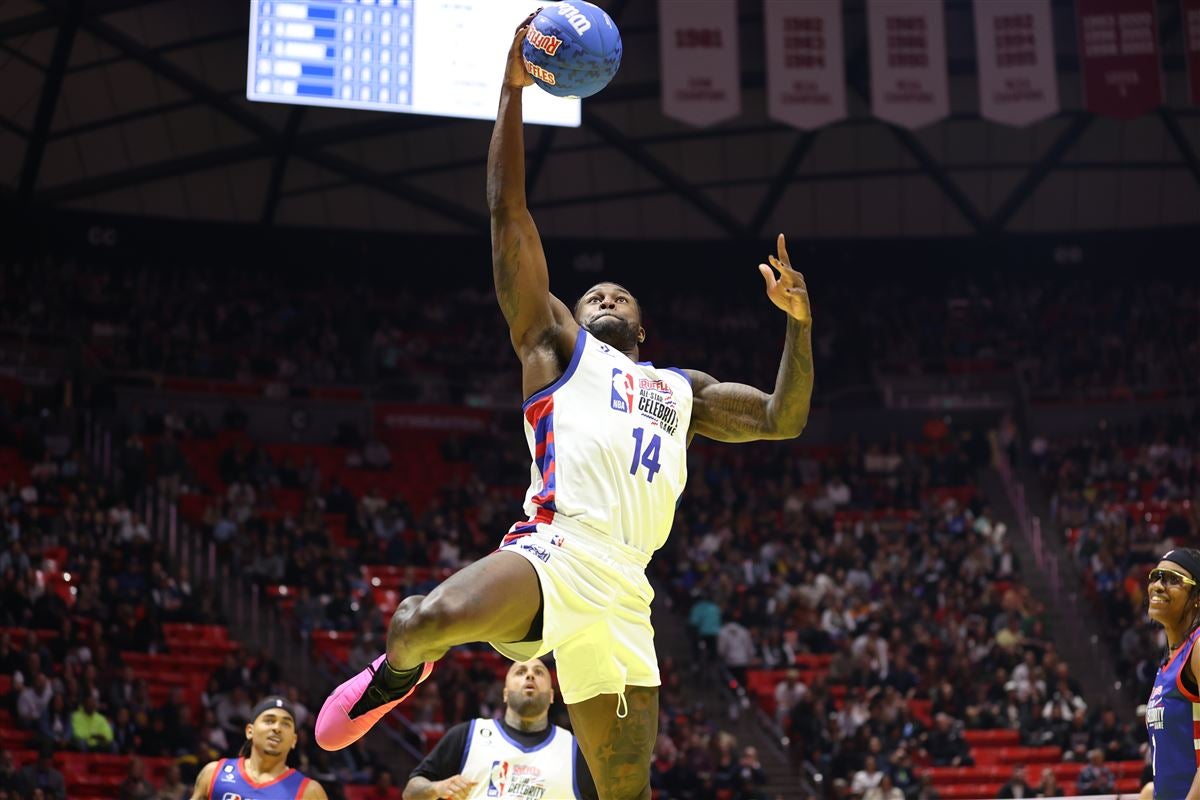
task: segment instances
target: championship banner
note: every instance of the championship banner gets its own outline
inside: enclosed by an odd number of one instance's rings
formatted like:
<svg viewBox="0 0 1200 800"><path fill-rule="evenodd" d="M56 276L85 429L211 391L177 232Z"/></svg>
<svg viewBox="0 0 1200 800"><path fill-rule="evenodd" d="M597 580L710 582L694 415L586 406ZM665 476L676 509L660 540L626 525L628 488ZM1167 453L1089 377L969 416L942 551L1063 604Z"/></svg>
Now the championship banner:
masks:
<svg viewBox="0 0 1200 800"><path fill-rule="evenodd" d="M660 44L662 63L662 103L666 116L697 126L707 126L732 117L740 113L740 73L738 55L737 0L659 0Z"/></svg>
<svg viewBox="0 0 1200 800"><path fill-rule="evenodd" d="M943 3L926 0L868 0L868 20L871 63L872 109L876 117L904 127L918 128L948 116L949 111L948 84L943 9Z"/></svg>
<svg viewBox="0 0 1200 800"><path fill-rule="evenodd" d="M1185 50L1187 62L1191 103L1195 105L1200 105L1200 0L1182 0L1182 16L1185 41Z"/></svg>
<svg viewBox="0 0 1200 800"><path fill-rule="evenodd" d="M769 117L807 131L846 117L846 98L841 9L842 0L765 0L765 17L768 111Z"/></svg>
<svg viewBox="0 0 1200 800"><path fill-rule="evenodd" d="M974 0L979 86L982 118L1014 126L1024 126L1054 114L1059 107L1050 0L1008 0L1003 4L992 0Z"/></svg>
<svg viewBox="0 0 1200 800"><path fill-rule="evenodd" d="M1078 15L1079 45L1085 107L1092 112L1121 119L1131 119L1146 113L1160 105L1163 98L1163 88L1157 39L1156 0L1078 0Z"/></svg>

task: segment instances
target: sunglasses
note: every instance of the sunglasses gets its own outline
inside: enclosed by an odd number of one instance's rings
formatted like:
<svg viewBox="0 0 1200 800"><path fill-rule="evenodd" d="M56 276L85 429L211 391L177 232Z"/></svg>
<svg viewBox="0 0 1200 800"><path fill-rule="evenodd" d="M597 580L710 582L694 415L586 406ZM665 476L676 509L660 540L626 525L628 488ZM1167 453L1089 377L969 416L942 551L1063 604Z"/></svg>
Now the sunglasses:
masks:
<svg viewBox="0 0 1200 800"><path fill-rule="evenodd" d="M1156 582L1161 582L1164 587L1176 587L1182 585L1197 586L1197 581L1190 577L1174 570L1163 568L1157 568L1149 572L1148 584L1152 584Z"/></svg>

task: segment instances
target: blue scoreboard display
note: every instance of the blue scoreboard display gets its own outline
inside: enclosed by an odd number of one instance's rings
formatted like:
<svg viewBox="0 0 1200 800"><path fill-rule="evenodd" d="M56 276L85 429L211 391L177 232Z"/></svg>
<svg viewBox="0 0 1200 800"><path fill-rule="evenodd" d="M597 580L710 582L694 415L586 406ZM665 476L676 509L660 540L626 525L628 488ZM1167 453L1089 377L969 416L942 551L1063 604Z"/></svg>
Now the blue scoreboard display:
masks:
<svg viewBox="0 0 1200 800"><path fill-rule="evenodd" d="M505 58L517 24L541 4L534 0L252 0L246 94L249 100L494 120ZM581 101L556 98L533 88L524 93L524 114L527 122L574 127L580 125Z"/></svg>

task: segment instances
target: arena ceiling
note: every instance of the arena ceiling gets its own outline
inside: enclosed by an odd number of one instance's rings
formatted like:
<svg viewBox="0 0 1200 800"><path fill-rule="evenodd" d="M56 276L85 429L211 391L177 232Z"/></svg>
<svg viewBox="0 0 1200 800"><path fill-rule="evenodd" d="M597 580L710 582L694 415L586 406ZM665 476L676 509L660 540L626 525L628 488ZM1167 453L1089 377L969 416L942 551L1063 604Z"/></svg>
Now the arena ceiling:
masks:
<svg viewBox="0 0 1200 800"><path fill-rule="evenodd" d="M622 27L626 58L614 85L585 104L581 129L527 127L531 208L545 236L639 239L763 237L779 230L807 237L953 236L1005 232L1067 232L1200 224L1200 109L1188 106L1178 0L1159 0L1167 102L1158 112L1125 124L1082 112L1071 0L1053 0L1063 111L1052 119L1018 130L979 119L970 0L948 0L946 21L951 79L951 118L913 133L869 116L864 0L845 0L850 119L811 134L768 120L764 92L761 0L741 0L743 111L736 119L710 129L693 129L665 118L659 108L656 4L650 0L600 0ZM247 7L241 0L6 0L0 4L0 194L18 206L276 225L352 228L430 233L482 233L487 230L483 171L491 123L253 103L245 99Z"/></svg>

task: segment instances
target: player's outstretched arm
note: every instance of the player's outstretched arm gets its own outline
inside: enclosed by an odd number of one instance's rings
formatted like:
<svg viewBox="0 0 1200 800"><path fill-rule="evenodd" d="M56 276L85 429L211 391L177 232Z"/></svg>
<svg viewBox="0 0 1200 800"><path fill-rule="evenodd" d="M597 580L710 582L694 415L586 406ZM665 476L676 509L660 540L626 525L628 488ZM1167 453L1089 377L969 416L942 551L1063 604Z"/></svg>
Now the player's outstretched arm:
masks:
<svg viewBox="0 0 1200 800"><path fill-rule="evenodd" d="M521 47L529 22L533 19L531 14L518 29L509 51L497 119L489 149L487 173L487 198L490 212L494 279L499 304L509 326L514 347L520 355L561 333L568 348L572 346L576 330L570 311L549 292L548 270L540 237L527 207L525 184L525 159L522 120L522 91L533 82L523 66Z"/></svg>
<svg viewBox="0 0 1200 800"><path fill-rule="evenodd" d="M765 280L768 298L788 315L784 350L774 391L770 394L744 384L720 382L706 373L688 369L693 386L694 398L690 435L701 435L718 441L731 442L794 438L802 432L807 422L814 378L811 338L812 317L807 289L802 275L791 267L784 236L778 236L778 257L769 257L770 266L760 263L759 268Z"/></svg>
<svg viewBox="0 0 1200 800"><path fill-rule="evenodd" d="M205 765L197 776L190 799L191 800L207 800L209 796L209 792L218 762L214 761Z"/></svg>

